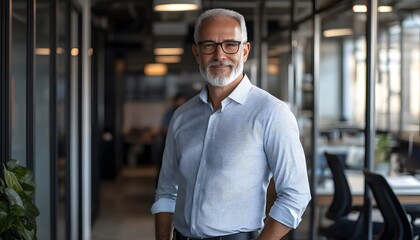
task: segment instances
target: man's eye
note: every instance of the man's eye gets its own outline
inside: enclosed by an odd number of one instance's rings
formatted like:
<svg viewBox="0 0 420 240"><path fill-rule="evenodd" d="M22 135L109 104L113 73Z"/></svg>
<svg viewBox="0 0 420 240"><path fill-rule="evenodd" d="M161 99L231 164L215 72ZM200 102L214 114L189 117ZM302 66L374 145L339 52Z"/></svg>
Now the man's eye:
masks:
<svg viewBox="0 0 420 240"><path fill-rule="evenodd" d="M203 46L205 48L213 48L214 46L214 44L212 43L204 43Z"/></svg>
<svg viewBox="0 0 420 240"><path fill-rule="evenodd" d="M225 42L225 46L230 47L234 47L238 44L235 42Z"/></svg>

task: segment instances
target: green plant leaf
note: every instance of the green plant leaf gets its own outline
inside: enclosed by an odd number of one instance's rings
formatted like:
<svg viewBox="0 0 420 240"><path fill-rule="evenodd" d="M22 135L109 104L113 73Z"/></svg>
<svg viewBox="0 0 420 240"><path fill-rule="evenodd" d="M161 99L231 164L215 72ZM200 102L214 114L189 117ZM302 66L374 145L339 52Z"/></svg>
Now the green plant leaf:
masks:
<svg viewBox="0 0 420 240"><path fill-rule="evenodd" d="M30 183L34 183L33 178L34 180L34 176L32 172L33 171L29 171L31 170L25 168L24 170L25 170L21 176L20 175L19 181L22 182Z"/></svg>
<svg viewBox="0 0 420 240"><path fill-rule="evenodd" d="M0 203L0 211L7 212L9 212L10 211L9 204L7 199L3 200L1 200Z"/></svg>
<svg viewBox="0 0 420 240"><path fill-rule="evenodd" d="M30 196L33 192L34 194L34 192L36 188L35 184L27 183L22 182L21 185L23 189L25 194Z"/></svg>
<svg viewBox="0 0 420 240"><path fill-rule="evenodd" d="M28 221L27 219L26 226L25 224L26 229L32 231L30 230L34 230L34 232L36 232L37 226L37 224L35 220L33 220L29 219Z"/></svg>
<svg viewBox="0 0 420 240"><path fill-rule="evenodd" d="M39 210L33 201L33 198L36 187L33 174L31 170L23 166L16 160L10 160L5 164L3 173L0 177L0 240L4 239L7 240L36 240L37 225L35 219L39 214Z"/></svg>
<svg viewBox="0 0 420 240"><path fill-rule="evenodd" d="M10 159L10 160L6 162L6 165L7 169L11 171L12 170L19 166L21 166L19 162L20 161L18 161L15 159Z"/></svg>
<svg viewBox="0 0 420 240"><path fill-rule="evenodd" d="M14 189L10 188L6 188L5 191L6 196L9 201L10 206L17 205L24 207L23 206L23 202L21 198L17 192Z"/></svg>
<svg viewBox="0 0 420 240"><path fill-rule="evenodd" d="M10 216L5 212L0 212L0 235L1 235L12 227L13 222L14 218Z"/></svg>
<svg viewBox="0 0 420 240"><path fill-rule="evenodd" d="M19 217L20 216L24 216L25 214L25 210L23 206L16 205L12 205L10 208L10 215Z"/></svg>
<svg viewBox="0 0 420 240"><path fill-rule="evenodd" d="M0 239L9 240L16 240L16 237L14 237L11 230L10 229L6 231L2 234L1 233L1 237Z"/></svg>
<svg viewBox="0 0 420 240"><path fill-rule="evenodd" d="M25 214L31 218L34 218L38 216L39 215L39 211L35 204L33 203L32 199L28 196L22 196L23 203L25 211Z"/></svg>
<svg viewBox="0 0 420 240"><path fill-rule="evenodd" d="M6 184L8 188L12 188L13 189L17 192L23 192L23 190L16 176L13 172L10 171L5 168L4 169L4 175Z"/></svg>
<svg viewBox="0 0 420 240"><path fill-rule="evenodd" d="M19 180L20 181L22 181L22 177L23 178L27 175L32 176L31 172L29 170L22 166L16 168L12 170L11 170L16 176Z"/></svg>
<svg viewBox="0 0 420 240"><path fill-rule="evenodd" d="M30 240L34 239L34 231L28 231L25 227L23 222L24 221L19 219L19 220L16 225L16 230L20 235L21 236L26 240Z"/></svg>

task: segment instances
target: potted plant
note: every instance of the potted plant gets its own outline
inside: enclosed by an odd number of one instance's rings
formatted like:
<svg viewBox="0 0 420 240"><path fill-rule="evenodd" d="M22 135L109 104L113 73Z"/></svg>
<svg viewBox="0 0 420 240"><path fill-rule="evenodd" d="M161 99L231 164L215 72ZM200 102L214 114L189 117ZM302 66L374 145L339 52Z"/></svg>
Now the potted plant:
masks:
<svg viewBox="0 0 420 240"><path fill-rule="evenodd" d="M3 164L3 171L0 177L0 239L3 240L32 240L36 239L37 226L35 219L39 214L39 211L37 207L33 202L34 194L36 187L31 170L23 166L16 160L12 159L7 162L5 166Z"/></svg>
<svg viewBox="0 0 420 240"><path fill-rule="evenodd" d="M391 142L391 135L389 134L379 134L377 137L376 141L375 152L375 162L377 163L381 163L388 162L389 160L390 155L392 151Z"/></svg>
<svg viewBox="0 0 420 240"><path fill-rule="evenodd" d="M388 134L381 134L377 135L375 149L375 160L374 158L375 166L375 172L376 172L385 176L390 174L390 169L390 155L392 151L391 142L391 136L388 132Z"/></svg>

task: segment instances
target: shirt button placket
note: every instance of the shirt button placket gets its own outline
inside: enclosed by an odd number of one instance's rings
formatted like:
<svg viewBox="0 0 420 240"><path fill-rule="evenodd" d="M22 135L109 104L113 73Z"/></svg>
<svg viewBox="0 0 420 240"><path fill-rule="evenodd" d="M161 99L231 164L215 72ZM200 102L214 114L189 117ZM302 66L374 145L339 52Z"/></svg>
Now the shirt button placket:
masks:
<svg viewBox="0 0 420 240"><path fill-rule="evenodd" d="M206 167L207 155L209 143L212 137L213 131L212 127L215 116L214 112L209 118L207 129L204 138L203 148L201 156L195 184L193 202L192 206L191 227L191 232L197 234L198 215L199 211L199 207L202 203L201 198L202 198L201 193L202 193L201 189L203 180L206 172L207 171Z"/></svg>

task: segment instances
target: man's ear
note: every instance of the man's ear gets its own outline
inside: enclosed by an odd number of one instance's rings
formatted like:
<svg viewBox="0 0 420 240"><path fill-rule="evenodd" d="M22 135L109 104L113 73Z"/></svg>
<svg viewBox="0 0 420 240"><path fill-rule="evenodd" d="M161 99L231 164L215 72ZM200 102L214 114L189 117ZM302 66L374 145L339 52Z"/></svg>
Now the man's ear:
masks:
<svg viewBox="0 0 420 240"><path fill-rule="evenodd" d="M193 44L192 47L192 51L196 60L197 63L200 64L199 51L198 46L195 44Z"/></svg>
<svg viewBox="0 0 420 240"><path fill-rule="evenodd" d="M244 53L243 60L245 62L246 62L250 52L251 48L251 44L248 42L244 44L244 48L243 55Z"/></svg>

